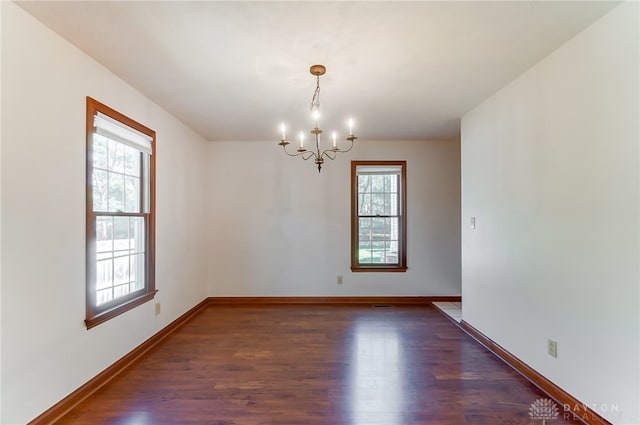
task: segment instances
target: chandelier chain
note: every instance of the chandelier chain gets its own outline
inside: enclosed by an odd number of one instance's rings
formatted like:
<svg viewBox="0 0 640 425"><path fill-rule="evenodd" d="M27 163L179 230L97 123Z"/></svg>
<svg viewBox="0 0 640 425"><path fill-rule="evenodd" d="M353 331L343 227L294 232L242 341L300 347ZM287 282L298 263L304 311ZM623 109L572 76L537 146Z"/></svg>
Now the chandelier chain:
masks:
<svg viewBox="0 0 640 425"><path fill-rule="evenodd" d="M313 95L310 107L311 111L315 110L319 110L320 106L320 85L319 80L320 82L320 77L316 75L317 81L316 88Z"/></svg>

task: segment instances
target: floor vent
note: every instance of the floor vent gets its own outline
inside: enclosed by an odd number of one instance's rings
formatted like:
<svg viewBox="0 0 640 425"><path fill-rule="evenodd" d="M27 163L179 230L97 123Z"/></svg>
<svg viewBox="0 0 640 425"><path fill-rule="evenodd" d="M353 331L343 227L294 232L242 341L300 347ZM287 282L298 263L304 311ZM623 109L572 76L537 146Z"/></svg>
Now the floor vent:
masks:
<svg viewBox="0 0 640 425"><path fill-rule="evenodd" d="M392 308L393 306L394 305L388 304L372 304L372 308Z"/></svg>

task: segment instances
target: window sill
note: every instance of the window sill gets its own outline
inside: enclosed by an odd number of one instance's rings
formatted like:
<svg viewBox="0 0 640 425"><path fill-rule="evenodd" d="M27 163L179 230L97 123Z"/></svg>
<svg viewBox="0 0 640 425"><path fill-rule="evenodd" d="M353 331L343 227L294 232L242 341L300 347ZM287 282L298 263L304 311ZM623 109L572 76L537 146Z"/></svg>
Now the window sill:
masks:
<svg viewBox="0 0 640 425"><path fill-rule="evenodd" d="M360 266L358 267L352 267L351 270L353 272L406 272L408 267L397 267L375 266Z"/></svg>
<svg viewBox="0 0 640 425"><path fill-rule="evenodd" d="M153 299L158 290L155 290L142 295L110 309L85 319L85 323L87 330L92 328L111 319L132 309Z"/></svg>

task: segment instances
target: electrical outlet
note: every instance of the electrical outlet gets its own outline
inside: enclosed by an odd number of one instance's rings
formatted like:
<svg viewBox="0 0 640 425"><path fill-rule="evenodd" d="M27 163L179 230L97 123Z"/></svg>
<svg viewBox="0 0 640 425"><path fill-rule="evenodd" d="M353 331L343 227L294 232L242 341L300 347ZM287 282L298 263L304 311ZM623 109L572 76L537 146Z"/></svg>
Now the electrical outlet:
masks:
<svg viewBox="0 0 640 425"><path fill-rule="evenodd" d="M337 276L337 284L343 284L343 276Z"/></svg>
<svg viewBox="0 0 640 425"><path fill-rule="evenodd" d="M548 342L548 354L553 357L556 358L557 358L557 342L549 339Z"/></svg>
<svg viewBox="0 0 640 425"><path fill-rule="evenodd" d="M156 302L158 303L155 303L155 315L159 315L161 311L161 306L160 302Z"/></svg>

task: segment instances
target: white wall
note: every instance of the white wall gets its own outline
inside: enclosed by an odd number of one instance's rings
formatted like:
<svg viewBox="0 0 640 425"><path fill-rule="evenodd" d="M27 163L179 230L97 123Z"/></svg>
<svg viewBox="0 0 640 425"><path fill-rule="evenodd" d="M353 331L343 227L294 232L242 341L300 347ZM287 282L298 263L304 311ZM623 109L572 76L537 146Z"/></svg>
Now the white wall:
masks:
<svg viewBox="0 0 640 425"><path fill-rule="evenodd" d="M25 423L57 402L207 296L205 275L206 243L203 230L205 206L201 189L204 179L206 142L162 109L28 15L13 3L1 1L2 15L2 246L2 416L0 422L5 425ZM86 330L83 322L85 311L85 98L88 94L157 131L157 287L159 291L156 299L162 303L162 313L156 318L152 302L143 305L91 330Z"/></svg>
<svg viewBox="0 0 640 425"><path fill-rule="evenodd" d="M462 118L462 233L463 319L586 404L596 404L596 411L615 424L640 424L639 275L639 116L638 3L622 4ZM547 356L547 338L558 340L558 359ZM469 217L477 216L477 230L468 228Z"/></svg>
<svg viewBox="0 0 640 425"><path fill-rule="evenodd" d="M275 141L257 142L214 142L209 145L208 208L210 251L209 266L209 293L213 296L317 296L460 295L460 165L458 141L390 142L373 142L359 139L352 151L326 163L319 175L312 161L286 157ZM408 271L404 273L350 273L350 160L389 159L407 161L408 219ZM344 275L344 285L336 285L337 275Z"/></svg>

